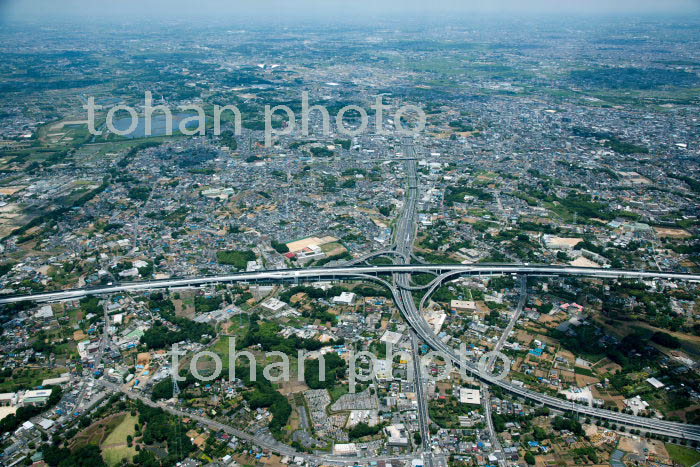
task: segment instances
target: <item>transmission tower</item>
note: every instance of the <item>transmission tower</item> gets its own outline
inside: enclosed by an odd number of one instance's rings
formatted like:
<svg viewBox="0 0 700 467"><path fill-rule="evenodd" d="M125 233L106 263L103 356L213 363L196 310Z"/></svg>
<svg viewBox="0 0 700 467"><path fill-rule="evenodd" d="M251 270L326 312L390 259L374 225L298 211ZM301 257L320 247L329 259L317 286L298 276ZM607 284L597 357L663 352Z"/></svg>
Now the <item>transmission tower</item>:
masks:
<svg viewBox="0 0 700 467"><path fill-rule="evenodd" d="M178 380L174 377L172 377L173 389L173 398L178 398L176 397L180 394L180 390L177 381Z"/></svg>

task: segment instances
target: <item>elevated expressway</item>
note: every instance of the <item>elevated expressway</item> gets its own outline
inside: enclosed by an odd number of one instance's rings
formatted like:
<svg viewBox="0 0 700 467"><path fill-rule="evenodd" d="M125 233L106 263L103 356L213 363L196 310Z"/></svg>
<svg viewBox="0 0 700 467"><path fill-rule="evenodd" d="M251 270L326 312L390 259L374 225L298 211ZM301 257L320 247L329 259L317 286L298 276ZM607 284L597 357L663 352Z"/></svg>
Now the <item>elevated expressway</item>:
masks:
<svg viewBox="0 0 700 467"><path fill-rule="evenodd" d="M641 271L595 268L564 267L540 265L432 265L398 264L381 266L353 266L265 271L206 277L159 280L117 284L103 287L83 288L29 295L7 296L0 298L0 304L14 303L28 300L42 302L72 300L92 295L100 295L160 289L204 286L220 283L249 282L298 282L333 279L340 280L375 280L390 289L396 302L402 304L402 312L415 333L434 350L444 353L454 365L490 384L498 386L512 393L559 410L576 412L583 415L611 421L616 423L667 436L700 442L700 426L647 418L581 405L532 391L482 373L474 363L464 361L455 351L439 340L412 301L404 279L397 280L395 286L381 277L395 275L403 278L412 273L434 272L440 274L429 288L434 291L442 280L463 275L519 275L542 276L573 276L611 279L674 280L700 282L700 275L657 271ZM425 294L423 303L429 296Z"/></svg>
<svg viewBox="0 0 700 467"><path fill-rule="evenodd" d="M446 280L461 276L489 275L548 276L572 276L611 279L664 280L700 282L700 274L691 274L671 272L522 264L409 264L416 229L417 183L415 159L406 158L408 186L404 209L396 227L393 249L366 255L343 265L317 268L272 270L203 277L170 279L136 282L127 282L98 287L89 287L35 294L0 297L0 305L28 300L42 302L72 300L93 295L102 295L160 289L198 287L222 283L251 282L283 282L294 283L324 280L370 280L378 282L390 290L397 305L416 335L434 350L440 352L458 368L480 379L487 384L498 386L516 395L562 411L569 411L654 433L694 441L700 441L700 426L647 418L581 405L523 388L509 381L501 380L458 355L456 351L439 340L420 312L429 296ZM419 407L419 420L421 425L423 450L427 457L425 465L432 465L432 456L429 451L427 427L428 419L426 407ZM395 255L399 261L390 265L364 265L356 264L380 255ZM433 273L437 277L425 286L410 285L410 274ZM419 305L415 304L411 290L427 289ZM417 371L419 378L415 387L419 393L423 390L421 372ZM415 336L411 336L415 352Z"/></svg>
<svg viewBox="0 0 700 467"><path fill-rule="evenodd" d="M12 295L0 296L0 304L4 304L25 301L60 301L77 299L87 296L160 289L197 287L223 283L250 282L302 282L334 279L341 280L365 279L369 276L377 276L399 274L436 273L438 277L425 287L435 290L441 282L453 277L475 275L517 275L540 276L572 276L613 279L663 280L700 282L700 274L695 274L655 271L642 271L614 269L540 265L494 264L395 264L393 265L360 265L325 267L302 269L288 269L238 273L225 275L167 279L135 282L122 282L104 286L78 288L61 291L22 295ZM410 290L418 287L405 284L397 284L399 288Z"/></svg>

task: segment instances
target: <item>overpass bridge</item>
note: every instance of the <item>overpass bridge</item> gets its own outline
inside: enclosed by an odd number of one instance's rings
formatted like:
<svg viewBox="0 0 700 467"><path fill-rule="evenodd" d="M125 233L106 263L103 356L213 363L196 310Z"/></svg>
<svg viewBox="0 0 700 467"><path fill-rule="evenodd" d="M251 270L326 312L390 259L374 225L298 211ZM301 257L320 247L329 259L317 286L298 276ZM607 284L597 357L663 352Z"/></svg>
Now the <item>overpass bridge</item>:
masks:
<svg viewBox="0 0 700 467"><path fill-rule="evenodd" d="M251 282L301 282L323 280L365 280L370 276L378 277L395 274L434 273L438 276L425 287L434 290L442 281L459 276L521 275L534 276L571 276L613 279L662 280L700 282L700 274L654 271L649 271L561 266L517 264L395 264L391 265L345 265L330 267L273 270L237 273L224 275L114 283L110 285L77 288L60 291L21 295L8 295L0 297L0 304L13 303L29 300L45 302L78 299L86 296L171 288L197 287L222 283ZM417 288L406 283L402 286L409 290Z"/></svg>

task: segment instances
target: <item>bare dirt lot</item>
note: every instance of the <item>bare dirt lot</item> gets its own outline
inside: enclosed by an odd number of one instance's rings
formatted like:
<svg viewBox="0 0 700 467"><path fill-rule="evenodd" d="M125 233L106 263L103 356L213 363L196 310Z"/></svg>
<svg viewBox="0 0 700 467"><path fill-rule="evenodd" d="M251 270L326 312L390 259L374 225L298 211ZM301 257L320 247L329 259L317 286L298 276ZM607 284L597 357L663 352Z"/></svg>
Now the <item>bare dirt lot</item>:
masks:
<svg viewBox="0 0 700 467"><path fill-rule="evenodd" d="M647 440L643 438L635 439L628 437L621 437L618 448L622 451L633 453L642 453L645 449L648 450L649 454L654 454L659 457L664 458L669 458L668 454L663 443L656 440Z"/></svg>
<svg viewBox="0 0 700 467"><path fill-rule="evenodd" d="M685 238L689 238L693 235L685 230L681 229L670 228L660 227L653 227L659 237L672 238L680 239Z"/></svg>
<svg viewBox="0 0 700 467"><path fill-rule="evenodd" d="M290 381L288 381L281 383L279 390L280 393L286 396L291 394L298 393L308 390L310 388L303 382L297 381L296 377L290 377Z"/></svg>

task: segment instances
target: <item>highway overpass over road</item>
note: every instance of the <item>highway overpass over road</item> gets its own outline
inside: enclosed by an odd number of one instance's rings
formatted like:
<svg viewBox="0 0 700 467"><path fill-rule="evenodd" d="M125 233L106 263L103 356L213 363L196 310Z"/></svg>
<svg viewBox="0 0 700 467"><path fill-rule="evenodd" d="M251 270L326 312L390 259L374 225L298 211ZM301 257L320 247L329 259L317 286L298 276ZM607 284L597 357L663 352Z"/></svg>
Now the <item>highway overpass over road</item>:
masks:
<svg viewBox="0 0 700 467"><path fill-rule="evenodd" d="M10 295L0 297L0 304L30 300L35 301L61 301L81 298L90 295L99 295L160 289L207 286L211 284L243 282L301 282L321 280L366 280L368 276L377 276L398 274L434 272L444 278L471 275L517 275L540 276L574 276L613 279L664 280L700 282L700 274L696 274L654 271L643 271L597 268L539 265L497 264L396 264L375 266L367 265L356 265L298 269L287 269L237 273L226 275L182 278L120 283L98 287L87 287L51 292L23 295Z"/></svg>
<svg viewBox="0 0 700 467"><path fill-rule="evenodd" d="M181 278L112 284L105 286L79 288L61 291L0 297L0 305L30 300L41 302L71 300L93 295L103 295L173 288L199 287L223 283L283 282L294 283L324 280L374 280L390 290L397 305L416 335L433 349L440 352L457 367L491 385L498 386L516 395L559 410L573 412L650 432L693 441L700 441L700 426L647 418L581 405L530 390L506 380L501 380L482 370L475 364L460 357L456 351L439 340L420 312L429 296L445 281L461 276L497 275L532 276L567 276L609 279L662 280L700 282L700 274L656 271L646 271L526 264L410 264L416 232L416 218L418 194L418 181L414 157L406 158L407 188L404 208L395 228L393 249L367 254L342 265L314 268L273 270L189 278ZM416 388L422 439L422 448L427 467L431 467L434 461L439 463L440 458L430 451L428 426L430 422L422 384L421 369L416 367L418 378ZM431 273L437 277L424 286L410 285L410 274ZM389 265L365 265L359 264L380 255L393 255L398 261ZM417 307L410 291L427 289ZM411 336L416 357L416 338Z"/></svg>

